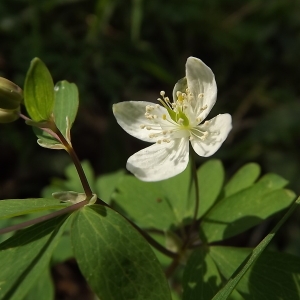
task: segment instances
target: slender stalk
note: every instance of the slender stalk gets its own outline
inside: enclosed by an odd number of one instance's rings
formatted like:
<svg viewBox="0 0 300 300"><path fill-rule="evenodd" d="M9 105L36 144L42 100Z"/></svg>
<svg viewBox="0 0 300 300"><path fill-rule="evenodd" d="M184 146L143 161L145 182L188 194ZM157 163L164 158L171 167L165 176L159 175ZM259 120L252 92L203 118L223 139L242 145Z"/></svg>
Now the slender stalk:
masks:
<svg viewBox="0 0 300 300"><path fill-rule="evenodd" d="M190 228L190 233L192 232L197 222L197 219L200 202L199 185L198 181L198 177L195 159L195 153L193 150L192 153L190 155L192 163L192 177L194 181L195 187L195 206L194 213Z"/></svg>
<svg viewBox="0 0 300 300"><path fill-rule="evenodd" d="M85 200L75 204L59 210L40 217L14 225L10 226L0 229L0 234L4 234L10 232L22 229L28 226L34 225L53 218L58 216L72 212L84 206L89 203L89 199Z"/></svg>
<svg viewBox="0 0 300 300"><path fill-rule="evenodd" d="M58 136L60 141L61 141L64 146L66 150L70 156L75 166L80 179L85 193L88 199L89 198L90 199L91 198L93 194L89 184L85 175L84 171L76 153L73 148L65 138L61 132L57 129L55 132Z"/></svg>
<svg viewBox="0 0 300 300"><path fill-rule="evenodd" d="M180 251L177 254L174 258L165 272L166 276L169 278L175 271L180 262L181 255L182 256L185 252L187 248L188 248L192 241L191 237L197 223L197 219L200 201L199 192L199 187L197 171L195 160L195 152L191 149L192 150L190 155L192 167L192 178L194 182L195 188L195 205L193 217L187 233L187 234L183 240L183 244Z"/></svg>

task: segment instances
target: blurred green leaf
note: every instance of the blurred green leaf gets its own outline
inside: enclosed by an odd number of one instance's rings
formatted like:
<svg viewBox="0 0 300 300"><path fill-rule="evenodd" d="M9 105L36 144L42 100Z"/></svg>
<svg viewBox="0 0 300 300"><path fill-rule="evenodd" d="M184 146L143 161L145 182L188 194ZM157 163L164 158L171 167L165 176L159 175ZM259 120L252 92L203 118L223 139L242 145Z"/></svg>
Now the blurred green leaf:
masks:
<svg viewBox="0 0 300 300"><path fill-rule="evenodd" d="M40 275L38 280L36 282L31 288L24 299L22 300L42 300L40 299L47 300L53 300L55 296L54 290L54 286L52 280L50 270L50 268L46 268L46 270Z"/></svg>
<svg viewBox="0 0 300 300"><path fill-rule="evenodd" d="M24 89L24 99L26 108L28 113L33 120L37 122L42 121L49 120L51 115L53 111L54 103L54 86L52 78L50 73L45 64L38 58L34 58L31 62L30 67L27 73Z"/></svg>
<svg viewBox="0 0 300 300"><path fill-rule="evenodd" d="M288 182L276 174L267 174L258 181L257 183L250 187L219 201L204 218L200 226L200 232L204 235L203 238L208 242L218 241L238 234L258 224L263 220L283 209L289 206L295 198L295 194L291 191L282 189Z"/></svg>
<svg viewBox="0 0 300 300"><path fill-rule="evenodd" d="M60 203L60 201L56 199L35 198L31 199L16 199L0 200L0 219L5 219L27 214L55 209L57 210L65 207L69 205L65 203Z"/></svg>
<svg viewBox="0 0 300 300"><path fill-rule="evenodd" d="M116 188L119 184L120 180L122 180L122 179L125 174L125 170L118 170L118 171L111 173L101 175L96 179L95 186L95 192L101 200L102 200L107 203L111 203L110 202L113 197L113 193L115 192Z"/></svg>
<svg viewBox="0 0 300 300"><path fill-rule="evenodd" d="M222 282L218 269L215 263L212 258L208 255L207 250L202 247L198 250L194 251L189 258L184 270L183 279L183 300L192 300L196 299L207 300L211 300L214 295L216 294L220 287Z"/></svg>
<svg viewBox="0 0 300 300"><path fill-rule="evenodd" d="M43 189L42 194L45 197L51 197L52 193L62 191L74 191L79 193L84 191L79 177L75 167L72 163L65 168L65 173L66 179L54 178L51 180L51 184ZM81 163L86 176L88 181L93 191L96 191L95 184L94 173L91 165L88 161L84 161Z"/></svg>
<svg viewBox="0 0 300 300"><path fill-rule="evenodd" d="M109 300L137 299L152 300L171 299L168 284L159 264L149 245L131 225L122 217L117 213L108 208L97 205L85 207L75 213L72 225L71 238L74 253L79 266L83 274L90 285L99 298Z"/></svg>
<svg viewBox="0 0 300 300"><path fill-rule="evenodd" d="M35 225L17 232L16 234L7 240L0 244L0 262L1 266L0 279L1 286L0 293L0 299L5 300L18 300L23 299L26 294L34 285L45 271L49 264L52 253L56 246L64 229L64 226L67 216L61 216Z"/></svg>
<svg viewBox="0 0 300 300"><path fill-rule="evenodd" d="M260 174L260 167L258 164L254 163L248 163L239 169L231 178L225 186L224 190L225 194L225 197L228 197L250 186L256 181Z"/></svg>

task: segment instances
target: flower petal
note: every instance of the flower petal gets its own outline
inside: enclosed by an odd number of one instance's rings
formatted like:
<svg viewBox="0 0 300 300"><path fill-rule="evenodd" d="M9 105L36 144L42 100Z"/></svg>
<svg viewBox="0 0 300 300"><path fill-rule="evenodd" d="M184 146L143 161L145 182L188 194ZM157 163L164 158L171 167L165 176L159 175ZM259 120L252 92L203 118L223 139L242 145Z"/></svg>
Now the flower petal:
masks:
<svg viewBox="0 0 300 300"><path fill-rule="evenodd" d="M192 130L192 135L193 139L191 141L192 146L196 153L200 156L208 157L214 154L220 147L227 137L232 127L231 115L227 114L219 114L214 118L208 121L203 124L198 126ZM207 135L205 139L200 139L205 135L202 135L207 131Z"/></svg>
<svg viewBox="0 0 300 300"><path fill-rule="evenodd" d="M172 95L173 95L173 101L176 102L177 100L177 93L178 91L184 93L185 93L187 88L188 88L187 84L187 80L186 77L185 77L181 79L177 81L177 82L174 87Z"/></svg>
<svg viewBox="0 0 300 300"><path fill-rule="evenodd" d="M135 137L144 141L149 142L155 142L154 138L150 138L150 134L155 134L159 129L161 132L161 128L160 124L163 122L162 115L168 114L166 108L159 105L155 105L154 103L142 101L129 101L127 102L121 102L113 105L113 112L116 118L118 123L126 132ZM153 107L153 110L151 112L152 115L156 115L158 119L147 119L145 115L147 106Z"/></svg>
<svg viewBox="0 0 300 300"><path fill-rule="evenodd" d="M203 120L205 119L214 105L216 101L217 93L217 87L214 75L210 68L199 59L194 57L188 57L186 64L186 73L187 83L189 90L193 97L192 104L195 114Z"/></svg>
<svg viewBox="0 0 300 300"><path fill-rule="evenodd" d="M136 153L129 158L127 162L127 169L135 175L138 179L145 181L158 181L166 179L174 176L180 173L186 169L188 163L189 155L189 147L188 138L182 138L180 139L175 139L168 143L155 144L148 147Z"/></svg>

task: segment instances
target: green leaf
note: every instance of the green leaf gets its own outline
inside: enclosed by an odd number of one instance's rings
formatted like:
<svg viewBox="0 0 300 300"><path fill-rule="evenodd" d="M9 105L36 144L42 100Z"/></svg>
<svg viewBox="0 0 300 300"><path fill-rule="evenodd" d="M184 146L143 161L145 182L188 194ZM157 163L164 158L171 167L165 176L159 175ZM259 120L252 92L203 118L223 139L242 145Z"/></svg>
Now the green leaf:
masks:
<svg viewBox="0 0 300 300"><path fill-rule="evenodd" d="M88 282L94 291L100 299L111 300L120 300L135 299L152 300L171 299L168 284L158 262L149 245L131 225L122 217L111 209L97 205L87 206L76 212L72 223L71 238L74 253L80 269Z"/></svg>
<svg viewBox="0 0 300 300"><path fill-rule="evenodd" d="M199 217L203 216L213 204L216 200L221 191L223 185L224 179L224 171L223 166L220 160L212 159L205 163L198 169L197 173L199 186L200 204L198 216ZM194 189L191 195L193 201L189 202L192 203L191 208L191 214L193 213L195 197Z"/></svg>
<svg viewBox="0 0 300 300"><path fill-rule="evenodd" d="M60 201L56 199L35 198L31 199L16 199L0 200L0 219L5 219L27 214L44 211L53 209L57 210L65 207L69 205L65 203L60 203Z"/></svg>
<svg viewBox="0 0 300 300"><path fill-rule="evenodd" d="M144 182L139 180L133 176L129 175L124 176L117 187L117 191L114 196L114 199L118 206L120 206L122 211L125 211L135 222L144 227L151 227L164 230L169 229L172 225L177 227L180 226L184 218L188 216L188 211L187 209L190 205L188 200L190 197L190 166L184 172L170 179L158 182Z"/></svg>
<svg viewBox="0 0 300 300"><path fill-rule="evenodd" d="M190 257L184 270L183 279L183 300L192 300L196 299L207 300L211 300L216 293L219 289L222 282L218 269L215 263L212 259L208 254L206 249L202 248L198 250L194 251Z"/></svg>
<svg viewBox="0 0 300 300"><path fill-rule="evenodd" d="M236 288L243 296L245 300L254 299L258 300L263 299L272 299L276 300L285 299L289 299L293 300L300 299L300 295L297 288L300 284L300 258L289 254L267 251L262 254L240 281ZM210 247L210 255L216 263L220 271L225 278L229 279L238 267L248 256L251 252L252 249L247 248L219 247Z"/></svg>
<svg viewBox="0 0 300 300"><path fill-rule="evenodd" d="M51 115L53 111L54 103L54 86L53 81L51 75L49 71L43 62L38 58L34 58L31 62L25 81L24 92L24 99L26 108L28 113L33 120L37 122L42 121L49 120Z"/></svg>
<svg viewBox="0 0 300 300"><path fill-rule="evenodd" d="M204 218L200 226L200 231L202 238L208 242L210 242L222 240L238 234L258 224L263 220L269 217L279 211L289 206L295 198L295 194L292 191L281 189L287 182L282 178L274 174L267 174L254 185L250 187L219 201Z"/></svg>
<svg viewBox="0 0 300 300"><path fill-rule="evenodd" d="M0 263L1 267L0 278L0 299L5 300L18 300L23 298L47 268L53 251L56 246L64 228L65 221L68 216L60 216L33 226L23 230L19 231L13 236L4 242L0 244Z"/></svg>
<svg viewBox="0 0 300 300"><path fill-rule="evenodd" d="M79 98L77 86L73 83L70 83L66 81L61 81L56 84L54 88L55 94L54 115L56 124L65 137L67 137L66 133L72 126L75 120L77 114L79 103ZM68 122L66 121L66 117L68 118Z"/></svg>
<svg viewBox="0 0 300 300"><path fill-rule="evenodd" d="M259 244L243 262L234 273L230 278L227 283L215 296L212 300L224 300L228 298L237 285L257 259L259 258L262 253L268 245L276 233L283 224L290 216L296 208L300 203L300 196L294 203L288 211L272 230ZM298 291L299 282L298 284L299 278L297 278L297 282L296 286ZM297 274L299 271L299 261L297 264ZM284 298L279 299L288 299L285 294ZM247 299L258 299L251 297ZM265 276L269 277L269 272ZM290 300L294 300L296 298L290 298ZM259 272L259 278L262 276ZM294 262L290 264L293 266ZM277 281L274 283L278 285ZM244 297L247 296L243 294ZM269 281L269 278L266 279ZM262 299L266 299L265 297ZM294 270L292 273L293 274Z"/></svg>
<svg viewBox="0 0 300 300"><path fill-rule="evenodd" d="M256 181L260 174L260 167L258 164L252 163L248 163L238 170L232 177L226 185L224 189L225 194L225 198L232 195L242 190L251 186Z"/></svg>
<svg viewBox="0 0 300 300"><path fill-rule="evenodd" d="M49 268L45 268L47 269L40 275L38 280L36 282L31 288L27 295L26 296L23 300L53 300L55 295L54 294L54 288Z"/></svg>

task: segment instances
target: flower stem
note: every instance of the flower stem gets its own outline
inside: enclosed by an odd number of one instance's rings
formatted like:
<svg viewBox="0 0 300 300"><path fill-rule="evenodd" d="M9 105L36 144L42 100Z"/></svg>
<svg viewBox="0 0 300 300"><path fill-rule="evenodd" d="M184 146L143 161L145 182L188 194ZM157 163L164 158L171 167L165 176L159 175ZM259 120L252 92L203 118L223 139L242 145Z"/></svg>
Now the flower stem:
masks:
<svg viewBox="0 0 300 300"><path fill-rule="evenodd" d="M191 154L192 168L192 177L194 181L195 187L195 206L193 218L191 224L190 231L191 233L196 224L197 220L198 213L200 202L199 186L197 170L196 166L195 157L195 153L193 150Z"/></svg>
<svg viewBox="0 0 300 300"><path fill-rule="evenodd" d="M190 245L193 242L192 235L197 223L197 219L200 201L199 191L199 187L197 171L195 159L195 153L191 148L192 152L190 154L191 161L192 167L192 180L194 181L195 191L195 205L193 217L191 223L189 227L186 235L183 239L183 243L180 250L174 258L173 260L165 272L167 278L169 278L175 271L180 262L181 257L186 251L186 250Z"/></svg>

